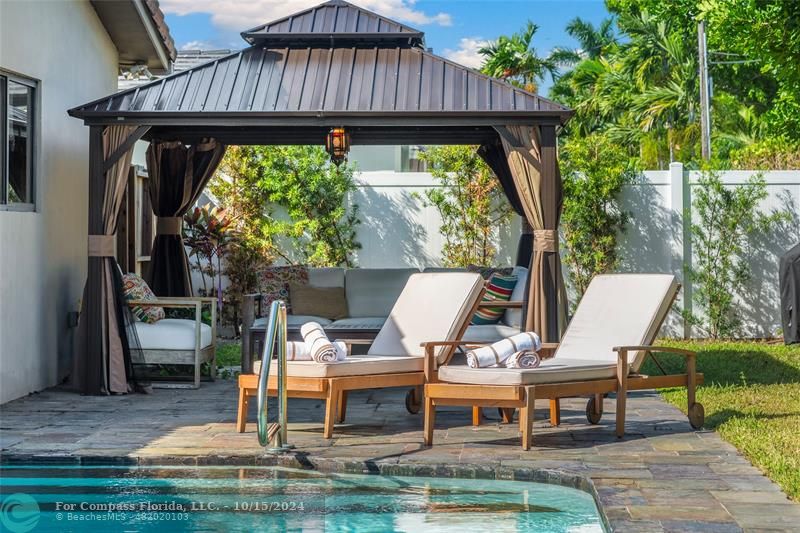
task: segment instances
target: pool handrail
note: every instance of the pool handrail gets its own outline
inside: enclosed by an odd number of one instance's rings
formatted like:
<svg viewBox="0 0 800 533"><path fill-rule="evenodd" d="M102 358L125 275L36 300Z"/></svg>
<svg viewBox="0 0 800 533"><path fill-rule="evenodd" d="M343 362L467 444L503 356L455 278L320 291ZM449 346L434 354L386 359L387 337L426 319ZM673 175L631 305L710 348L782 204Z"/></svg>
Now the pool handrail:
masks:
<svg viewBox="0 0 800 533"><path fill-rule="evenodd" d="M280 452L289 449L287 423L287 384L286 375L287 371L286 354L287 330L287 314L285 302L276 299L271 304L262 356L257 394L258 410L258 437L260 445L266 447L268 443L272 442L271 452ZM278 422L268 427L268 380L271 363L277 342L277 362L278 366L277 379L278 414Z"/></svg>

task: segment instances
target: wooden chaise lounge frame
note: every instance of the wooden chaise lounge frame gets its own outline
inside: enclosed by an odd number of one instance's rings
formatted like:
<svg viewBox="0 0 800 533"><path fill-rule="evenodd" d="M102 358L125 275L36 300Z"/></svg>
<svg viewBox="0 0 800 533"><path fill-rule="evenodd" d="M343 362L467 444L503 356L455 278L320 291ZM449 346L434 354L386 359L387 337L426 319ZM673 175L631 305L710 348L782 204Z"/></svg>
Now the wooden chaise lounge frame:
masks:
<svg viewBox="0 0 800 533"><path fill-rule="evenodd" d="M412 387L406 397L406 408L413 414L419 413L422 403L422 396L425 379L424 371L333 377L309 377L287 376L287 398L301 398L322 399L326 401L323 435L326 439L332 438L335 423L344 423L348 391L400 387ZM237 432L245 432L249 402L257 394L258 382L258 374L243 374L239 376L239 393L237 417ZM478 307L498 307L481 302L485 291L485 286L457 329L453 339L461 339ZM271 374L268 378L268 396L277 396L277 377ZM457 342L449 343L439 343L446 348L446 357L448 361L458 346ZM356 344L371 344L370 340L343 340L350 346ZM425 352L435 355L433 346Z"/></svg>
<svg viewBox="0 0 800 533"><path fill-rule="evenodd" d="M624 435L627 391L687 386L688 418L693 429L701 428L704 421L704 410L702 404L696 402L696 387L703 383L703 373L696 373L696 352L665 346L640 345L636 346L617 346L612 349L618 354L616 378L529 385L484 385L443 382L438 380L438 366L434 353L435 349L442 346L472 348L486 343L432 342L424 343L426 355L425 363L424 418L424 445L432 446L435 420L435 409L437 405L473 406L473 425L481 424L480 408L485 407L495 407L501 410L504 422L511 422L514 409L520 409L519 420L523 450L529 450L532 443L532 431L535 399L550 399L550 423L555 426L560 424L559 399L564 398L589 395L586 410L587 420L593 424L599 423L603 412L604 395L616 393L616 435L621 439ZM629 352L645 351L645 357L651 357L664 375L654 376L627 372ZM653 352L671 353L685 357L686 363L686 372L682 374L667 374L655 358ZM559 346L558 342L543 344L540 354L543 359L553 357ZM670 307L677 296L677 289L670 300ZM448 364L452 358L454 350L443 364Z"/></svg>

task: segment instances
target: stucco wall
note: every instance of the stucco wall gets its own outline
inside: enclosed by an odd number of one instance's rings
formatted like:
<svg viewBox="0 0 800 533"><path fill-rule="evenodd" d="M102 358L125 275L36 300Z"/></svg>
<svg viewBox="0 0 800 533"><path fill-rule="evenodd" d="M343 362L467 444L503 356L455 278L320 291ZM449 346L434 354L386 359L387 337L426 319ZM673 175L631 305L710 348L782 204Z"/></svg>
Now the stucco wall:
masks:
<svg viewBox="0 0 800 533"><path fill-rule="evenodd" d="M89 3L68 1L0 2L0 68L39 80L39 154L36 162L36 213L0 212L0 403L55 384L63 376L71 358L74 330L67 328L67 312L78 308L86 270L88 128L66 114L66 109L114 91L116 87L117 51Z"/></svg>

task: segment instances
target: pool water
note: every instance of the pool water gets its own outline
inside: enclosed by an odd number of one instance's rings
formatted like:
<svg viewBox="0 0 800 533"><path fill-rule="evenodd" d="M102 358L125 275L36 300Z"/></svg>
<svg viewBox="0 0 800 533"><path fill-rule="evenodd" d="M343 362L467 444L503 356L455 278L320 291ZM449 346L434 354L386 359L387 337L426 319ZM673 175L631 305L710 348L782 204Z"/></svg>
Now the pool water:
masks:
<svg viewBox="0 0 800 533"><path fill-rule="evenodd" d="M11 466L0 466L0 531L19 533L26 531L194 531L225 532L231 531L420 532L470 531L603 532L603 526L592 496L582 491L549 484L514 481L338 474L328 474L275 467L145 467Z"/></svg>

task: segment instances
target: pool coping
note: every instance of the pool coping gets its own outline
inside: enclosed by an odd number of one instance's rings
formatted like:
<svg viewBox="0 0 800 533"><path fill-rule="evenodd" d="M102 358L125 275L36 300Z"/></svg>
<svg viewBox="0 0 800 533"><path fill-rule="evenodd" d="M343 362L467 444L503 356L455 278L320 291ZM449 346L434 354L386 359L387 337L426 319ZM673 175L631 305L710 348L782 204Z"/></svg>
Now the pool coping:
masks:
<svg viewBox="0 0 800 533"><path fill-rule="evenodd" d="M407 477L423 477L473 479L534 482L551 484L583 491L592 496L605 531L613 531L593 481L587 477L567 470L543 468L496 466L462 463L455 465L440 463L402 463L377 460L351 460L313 457L304 452L288 452L280 454L267 453L262 455L140 456L107 456L52 454L0 454L0 466L26 465L47 466L189 466L278 467L317 471L323 473L381 475Z"/></svg>

